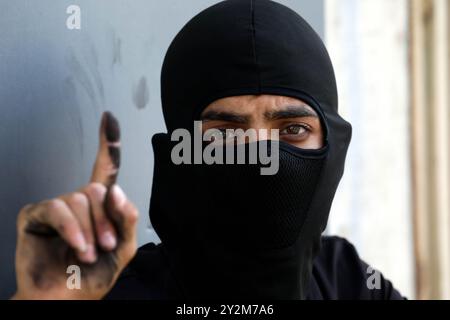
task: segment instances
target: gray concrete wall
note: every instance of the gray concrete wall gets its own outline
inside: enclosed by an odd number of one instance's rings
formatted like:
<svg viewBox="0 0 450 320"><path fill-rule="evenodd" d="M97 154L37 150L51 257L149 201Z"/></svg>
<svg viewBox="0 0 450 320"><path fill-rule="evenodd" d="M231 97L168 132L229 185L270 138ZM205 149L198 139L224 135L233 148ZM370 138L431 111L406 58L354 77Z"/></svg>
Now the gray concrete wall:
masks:
<svg viewBox="0 0 450 320"><path fill-rule="evenodd" d="M164 54L173 37L188 20L201 10L218 1L206 0L189 1L177 0L152 1L144 0L122 1L80 0L74 1L58 0L0 0L0 250L0 298L7 298L15 291L14 261L16 216L22 206L77 189L88 181L96 152L99 119L103 110L112 110L120 120L123 134L123 162L119 182L141 211L139 230L139 242L158 241L150 226L147 212L152 178L153 159L150 140L153 134L164 131L159 92L159 75ZM281 2L300 12L323 36L323 0L286 0ZM69 30L66 26L66 9L71 3L81 7L81 30Z"/></svg>

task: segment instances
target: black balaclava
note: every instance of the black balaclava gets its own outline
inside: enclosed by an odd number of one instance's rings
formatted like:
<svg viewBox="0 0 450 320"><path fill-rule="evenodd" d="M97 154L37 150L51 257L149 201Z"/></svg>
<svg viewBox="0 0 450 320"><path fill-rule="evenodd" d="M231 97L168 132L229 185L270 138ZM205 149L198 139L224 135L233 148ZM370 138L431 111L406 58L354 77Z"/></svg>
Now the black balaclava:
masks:
<svg viewBox="0 0 450 320"><path fill-rule="evenodd" d="M208 8L189 21L176 37L167 52L162 70L161 83L163 111L169 134L159 134L153 137L155 165L150 211L151 222L163 243L164 253L176 283L174 296L187 298L292 299L304 299L307 292L313 261L319 250L321 234L325 230L332 201L344 168L344 162L351 135L351 126L337 114L338 102L334 71L328 54L320 38L298 14L283 5L267 0L227 0ZM272 176L262 176L259 169L263 165L173 165L170 155L173 145L169 133L180 127L192 131L193 123L210 103L225 96L272 94L298 98L313 107L321 117L326 139L324 148L317 150L304 150L279 142L279 173Z"/></svg>

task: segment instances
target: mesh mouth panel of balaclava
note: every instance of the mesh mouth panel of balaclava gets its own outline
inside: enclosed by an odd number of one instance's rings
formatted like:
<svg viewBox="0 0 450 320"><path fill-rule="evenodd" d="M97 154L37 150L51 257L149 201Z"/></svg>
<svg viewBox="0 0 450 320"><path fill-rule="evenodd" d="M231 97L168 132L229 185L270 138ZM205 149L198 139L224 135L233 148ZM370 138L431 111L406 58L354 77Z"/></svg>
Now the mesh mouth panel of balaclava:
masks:
<svg viewBox="0 0 450 320"><path fill-rule="evenodd" d="M199 187L199 194L206 187L214 192L206 192L201 205L197 212L202 214L195 219L205 222L196 226L195 232L205 236L205 241L217 243L226 243L237 248L260 250L284 248L293 245L298 238L307 214L321 170L326 152L326 148L307 157L308 152L297 149L294 153L288 144L284 143L273 142L275 148L279 146L279 169L276 175L261 175L262 164L197 166L195 171L196 183ZM233 148L233 154L239 153L239 148L245 148L245 153L249 154L254 144L247 145L226 147L224 153ZM261 141L258 145L266 144L266 141Z"/></svg>
<svg viewBox="0 0 450 320"><path fill-rule="evenodd" d="M172 216L173 227L181 229L181 225L185 226L184 231L179 231L189 237L188 233L194 233L210 244L224 242L231 246L258 250L282 248L292 245L297 239L307 215L327 152L327 147L317 150L304 150L296 148L284 142L274 141L262 141L248 144L220 146L220 155L233 154L233 164L219 164L173 165L168 158L161 160L158 156L157 163L165 162L165 171L170 172L171 180L167 174L162 178L171 181L164 193L183 201L180 205L194 210L181 216L178 201L172 203L172 208L168 208L171 204L165 204L166 218ZM276 148L277 163L279 167L276 174L264 175L261 168L268 168L256 157L256 163L249 164L250 153L257 154L263 146L268 152L267 157L271 157L271 148ZM168 149L163 153L168 155L177 142L171 142L162 147L167 136L161 135L157 138L164 142L155 142L155 150ZM244 154L245 164L237 164L237 154Z"/></svg>

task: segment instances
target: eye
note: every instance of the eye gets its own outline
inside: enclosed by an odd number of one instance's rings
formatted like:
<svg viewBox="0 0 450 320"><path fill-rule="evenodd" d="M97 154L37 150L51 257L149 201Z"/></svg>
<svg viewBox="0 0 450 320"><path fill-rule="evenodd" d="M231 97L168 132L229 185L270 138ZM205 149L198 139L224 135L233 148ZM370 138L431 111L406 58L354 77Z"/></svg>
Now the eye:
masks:
<svg viewBox="0 0 450 320"><path fill-rule="evenodd" d="M311 130L308 125L302 124L294 124L288 126L282 130L280 130L280 135L287 135L300 137L305 135L309 133Z"/></svg>

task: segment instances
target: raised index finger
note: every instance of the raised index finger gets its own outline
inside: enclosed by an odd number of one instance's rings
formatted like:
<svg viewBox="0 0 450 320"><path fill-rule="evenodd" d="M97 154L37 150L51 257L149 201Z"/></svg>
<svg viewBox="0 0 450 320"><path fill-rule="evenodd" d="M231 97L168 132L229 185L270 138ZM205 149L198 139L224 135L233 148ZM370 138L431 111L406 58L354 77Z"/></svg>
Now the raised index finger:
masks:
<svg viewBox="0 0 450 320"><path fill-rule="evenodd" d="M120 128L117 120L111 112L104 112L102 116L99 135L99 147L91 178L91 182L96 182L101 183L108 188L115 184L118 175L120 164Z"/></svg>

